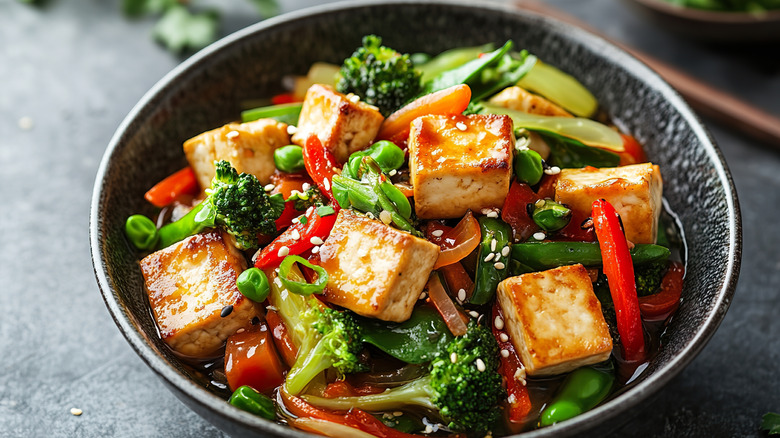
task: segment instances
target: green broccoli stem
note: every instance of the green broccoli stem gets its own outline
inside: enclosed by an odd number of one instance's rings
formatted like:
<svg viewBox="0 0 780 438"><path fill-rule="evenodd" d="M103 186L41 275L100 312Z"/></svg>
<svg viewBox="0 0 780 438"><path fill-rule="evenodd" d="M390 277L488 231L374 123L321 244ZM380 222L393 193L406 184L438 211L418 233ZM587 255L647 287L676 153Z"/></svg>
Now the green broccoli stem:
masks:
<svg viewBox="0 0 780 438"><path fill-rule="evenodd" d="M419 406L434 410L439 410L431 400L432 393L430 376L426 376L402 386L390 389L384 392L370 395L327 398L303 394L302 399L315 406L327 409L340 410L348 410L352 408L357 408L372 411L394 410L407 406Z"/></svg>
<svg viewBox="0 0 780 438"><path fill-rule="evenodd" d="M326 335L321 338L314 340L312 335L303 344L315 344L313 345L302 345L298 353L298 358L285 379L285 391L292 395L297 395L301 393L310 382L322 372L332 366L335 362L333 357L330 353L328 343L334 340L332 336Z"/></svg>

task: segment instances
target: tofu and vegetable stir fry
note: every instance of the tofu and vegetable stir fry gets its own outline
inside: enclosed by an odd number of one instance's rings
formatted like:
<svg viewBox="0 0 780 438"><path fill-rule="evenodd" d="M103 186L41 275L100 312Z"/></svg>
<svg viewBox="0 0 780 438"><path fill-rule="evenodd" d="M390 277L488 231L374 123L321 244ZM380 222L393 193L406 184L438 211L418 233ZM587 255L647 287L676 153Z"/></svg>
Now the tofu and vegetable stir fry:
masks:
<svg viewBox="0 0 780 438"><path fill-rule="evenodd" d="M189 165L148 190L145 198L159 210L155 219L135 214L126 221L126 237L137 247L150 306L163 341L205 376L209 387L236 406L266 419L325 436L375 436L394 438L415 435L503 436L568 420L599 405L635 377L660 346L660 334L679 304L685 270L679 260L681 239L662 203L662 176L635 139L609 125L592 94L574 78L513 45L457 48L437 55L403 54L382 45L380 37L368 35L341 66L318 63L287 92L273 97L267 106L244 111L241 120L200 134L182 145Z"/></svg>

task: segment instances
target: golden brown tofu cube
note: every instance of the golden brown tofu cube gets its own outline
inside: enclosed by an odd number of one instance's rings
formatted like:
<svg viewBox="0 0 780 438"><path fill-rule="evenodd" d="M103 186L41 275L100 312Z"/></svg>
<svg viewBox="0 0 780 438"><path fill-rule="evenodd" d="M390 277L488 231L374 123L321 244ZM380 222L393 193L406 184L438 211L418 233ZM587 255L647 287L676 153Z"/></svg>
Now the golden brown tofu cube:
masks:
<svg viewBox="0 0 780 438"><path fill-rule="evenodd" d="M243 123L231 123L210 131L205 132L186 141L183 147L186 156L197 177L202 190L209 187L215 174L214 161L227 160L240 173L249 173L257 177L259 181L265 184L270 182L270 178L275 170L273 155L275 149L290 144L290 138L287 132L287 125L272 119L260 119L251 122Z"/></svg>
<svg viewBox="0 0 780 438"><path fill-rule="evenodd" d="M384 119L377 108L338 92L328 85L315 84L310 87L304 100L296 132L292 138L294 143L303 146L307 138L311 135L316 135L325 147L332 152L339 162L345 162L351 153L367 148L373 141Z"/></svg>
<svg viewBox="0 0 780 438"><path fill-rule="evenodd" d="M322 267L330 274L325 296L328 301L351 310L358 314L387 321L402 322L409 318L438 257L439 246L348 210L341 210L331 233L319 251Z"/></svg>
<svg viewBox="0 0 780 438"><path fill-rule="evenodd" d="M479 211L485 208L501 208L508 193L512 171L511 164L515 142L512 119L505 115L459 115L449 116L429 115L417 118L412 123L409 139L409 162L417 217L425 219L462 217L468 210Z"/></svg>
<svg viewBox="0 0 780 438"><path fill-rule="evenodd" d="M627 239L634 243L656 243L658 220L662 207L662 179L658 165L643 163L613 168L604 168L562 169L557 181L555 191L555 201L566 204L574 210L590 216L593 201L603 198L610 202L621 216Z"/></svg>
<svg viewBox="0 0 780 438"><path fill-rule="evenodd" d="M535 376L555 375L571 371L579 367L604 361L610 356L612 349L612 340L601 310L601 305L594 293L588 272L583 266L578 264L509 278L501 282L498 287L497 298L505 319L504 323L528 375Z"/></svg>
<svg viewBox="0 0 780 438"><path fill-rule="evenodd" d="M227 338L240 328L248 327L256 314L253 304L240 293L236 286L237 277L246 267L245 259L236 249L227 243L219 231L212 231L192 236L171 246L149 255L140 262L151 307L162 338L173 350L185 355L195 357L210 357L220 349ZM225 317L221 316L222 308L233 305L233 311Z"/></svg>
<svg viewBox="0 0 780 438"><path fill-rule="evenodd" d="M573 117L570 113L554 103L541 96L533 94L518 86L512 86L503 90L491 98L489 102L506 108L533 114L547 116Z"/></svg>

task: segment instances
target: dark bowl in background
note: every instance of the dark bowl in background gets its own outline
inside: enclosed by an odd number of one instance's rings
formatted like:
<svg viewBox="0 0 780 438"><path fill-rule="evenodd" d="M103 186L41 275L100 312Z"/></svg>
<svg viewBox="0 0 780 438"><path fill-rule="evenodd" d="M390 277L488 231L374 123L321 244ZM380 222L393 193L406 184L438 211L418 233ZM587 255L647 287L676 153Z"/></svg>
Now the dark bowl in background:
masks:
<svg viewBox="0 0 780 438"><path fill-rule="evenodd" d="M147 301L136 252L125 239L123 228L126 217L134 213L153 214L153 208L142 199L149 186L187 164L181 147L183 140L238 118L243 102L281 92L284 75L304 74L315 60L339 63L359 45L363 35L373 33L382 36L386 44L401 51L437 53L453 47L514 40L518 48L526 48L544 60L574 75L593 92L615 123L640 139L652 161L661 165L667 202L680 217L687 240L688 266L682 304L671 322L662 348L633 386L599 407L569 421L524 436L568 436L598 427L606 430L617 426L689 363L711 338L727 311L737 282L741 252L741 222L735 189L723 158L702 124L675 91L646 66L606 41L566 24L504 5L474 5L462 2L365 1L319 7L270 19L234 34L206 48L169 73L144 96L119 127L105 153L96 179L90 216L90 242L96 278L109 311L129 343L178 398L209 421L229 433L254 436L305 436L309 435L250 415L233 407L209 389L207 380L181 361L160 339Z"/></svg>
<svg viewBox="0 0 780 438"><path fill-rule="evenodd" d="M627 0L642 13L664 28L682 35L704 42L735 44L760 43L767 44L767 48L773 47L768 44L780 42L780 10L774 10L761 13L737 12L726 12L706 10L684 7L661 0Z"/></svg>

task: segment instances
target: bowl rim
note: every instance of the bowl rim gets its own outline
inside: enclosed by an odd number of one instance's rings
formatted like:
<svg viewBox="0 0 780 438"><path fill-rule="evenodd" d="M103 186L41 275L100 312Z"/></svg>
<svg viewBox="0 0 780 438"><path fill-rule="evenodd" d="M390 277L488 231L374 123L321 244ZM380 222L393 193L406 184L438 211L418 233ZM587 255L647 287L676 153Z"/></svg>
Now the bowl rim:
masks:
<svg viewBox="0 0 780 438"><path fill-rule="evenodd" d="M640 78L673 106L691 127L695 136L701 140L707 157L714 167L727 204L728 236L727 242L730 249L724 271L724 281L718 292L712 309L689 342L667 363L650 376L611 400L570 420L548 427L522 433L522 437L535 437L568 435L591 429L629 409L658 391L698 355L723 320L735 291L741 262L742 238L741 216L736 190L724 158L711 136L699 119L676 91L647 66L623 50L599 36L549 17L511 5L489 2L475 4L466 0L430 0L422 2L411 0L351 0L312 7L288 13L262 21L220 39L181 63L160 79L134 106L114 133L102 158L96 177L91 204L89 229L92 263L97 282L105 303L115 323L133 349L152 370L179 395L185 395L190 402L244 428L282 436L311 437L311 434L259 418L232 406L223 399L189 379L155 352L147 342L145 334L133 322L127 307L121 303L111 281L101 243L102 209L108 170L112 163L115 150L122 144L135 120L149 110L157 97L192 69L216 56L223 50L252 38L256 34L278 25L367 7L414 6L431 4L507 14L534 20L556 33L581 41L608 61L620 65L631 75Z"/></svg>
<svg viewBox="0 0 780 438"><path fill-rule="evenodd" d="M769 10L762 12L724 11L709 10L693 8L675 4L662 0L631 0L634 2L642 5L646 7L672 16L705 23L728 25L755 24L780 21L780 10Z"/></svg>

